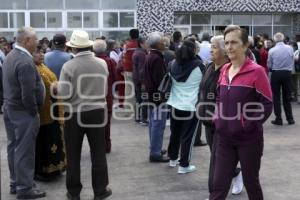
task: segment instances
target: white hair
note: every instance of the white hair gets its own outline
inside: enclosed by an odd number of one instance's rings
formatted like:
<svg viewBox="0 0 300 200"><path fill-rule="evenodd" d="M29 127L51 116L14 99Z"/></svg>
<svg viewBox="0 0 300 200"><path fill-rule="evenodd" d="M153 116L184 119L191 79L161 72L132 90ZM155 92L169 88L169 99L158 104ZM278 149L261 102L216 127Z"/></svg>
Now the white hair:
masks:
<svg viewBox="0 0 300 200"><path fill-rule="evenodd" d="M163 33L155 31L156 32L152 32L148 34L147 45L148 43L149 47L154 48L156 48L156 46L161 40L164 36Z"/></svg>
<svg viewBox="0 0 300 200"><path fill-rule="evenodd" d="M101 39L97 39L96 41L95 39L93 46L93 50L96 54L100 54L105 52L107 47L106 41Z"/></svg>
<svg viewBox="0 0 300 200"><path fill-rule="evenodd" d="M273 36L274 41L277 42L283 42L285 37L283 36L285 35L280 32L279 32L277 33Z"/></svg>
<svg viewBox="0 0 300 200"><path fill-rule="evenodd" d="M170 38L166 36L163 37L165 43L165 47L168 48L170 45Z"/></svg>
<svg viewBox="0 0 300 200"><path fill-rule="evenodd" d="M254 46L254 40L252 36L248 36L248 40L249 46Z"/></svg>
<svg viewBox="0 0 300 200"><path fill-rule="evenodd" d="M16 40L17 44L21 44L26 38L31 37L36 34L35 30L31 27L22 27L17 31L16 36Z"/></svg>
<svg viewBox="0 0 300 200"><path fill-rule="evenodd" d="M212 43L216 42L218 45L218 46L222 51L223 52L225 53L225 45L224 36L222 35L216 35L218 36L213 36L211 39L211 43Z"/></svg>

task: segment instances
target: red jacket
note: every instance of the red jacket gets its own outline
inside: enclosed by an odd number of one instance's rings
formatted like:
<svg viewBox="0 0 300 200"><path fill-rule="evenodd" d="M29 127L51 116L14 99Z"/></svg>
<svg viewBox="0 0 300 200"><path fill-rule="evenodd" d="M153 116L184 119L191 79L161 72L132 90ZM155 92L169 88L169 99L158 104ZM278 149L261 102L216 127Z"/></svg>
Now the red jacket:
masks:
<svg viewBox="0 0 300 200"><path fill-rule="evenodd" d="M98 57L104 60L105 60L106 63L108 68L109 73L107 85L108 85L106 98L108 111L110 112L112 111L113 97L113 88L112 88L114 81L115 83L116 77L115 79L116 73L116 64L114 60L109 57L104 53L98 56Z"/></svg>
<svg viewBox="0 0 300 200"><path fill-rule="evenodd" d="M134 52L138 47L138 43L137 40L133 39L130 39L125 45L123 52L123 67L124 71L128 72L132 72L133 70L132 56Z"/></svg>
<svg viewBox="0 0 300 200"><path fill-rule="evenodd" d="M240 70L233 78L230 83L229 80L228 73L231 66L231 63L225 65L221 70L218 82L217 97L217 110L214 122L216 129L216 131L220 138L233 143L244 144L250 144L263 136L263 124L268 118L272 112L272 94L269 80L264 70L264 68L247 58ZM255 111L250 109L257 109Z"/></svg>
<svg viewBox="0 0 300 200"><path fill-rule="evenodd" d="M268 52L265 48L261 48L259 51L260 56L261 60L261 66L264 67L265 70L268 75L269 70L268 69L267 63L268 57Z"/></svg>

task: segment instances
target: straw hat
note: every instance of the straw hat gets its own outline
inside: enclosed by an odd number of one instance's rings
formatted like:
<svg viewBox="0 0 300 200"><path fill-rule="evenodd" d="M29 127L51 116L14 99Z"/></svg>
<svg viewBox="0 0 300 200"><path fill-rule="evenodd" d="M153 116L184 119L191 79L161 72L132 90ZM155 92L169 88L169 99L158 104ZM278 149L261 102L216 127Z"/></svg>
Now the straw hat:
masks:
<svg viewBox="0 0 300 200"><path fill-rule="evenodd" d="M71 36L70 41L66 43L67 46L75 48L85 48L89 47L93 45L93 41L89 40L89 36L87 32L82 30L74 30Z"/></svg>

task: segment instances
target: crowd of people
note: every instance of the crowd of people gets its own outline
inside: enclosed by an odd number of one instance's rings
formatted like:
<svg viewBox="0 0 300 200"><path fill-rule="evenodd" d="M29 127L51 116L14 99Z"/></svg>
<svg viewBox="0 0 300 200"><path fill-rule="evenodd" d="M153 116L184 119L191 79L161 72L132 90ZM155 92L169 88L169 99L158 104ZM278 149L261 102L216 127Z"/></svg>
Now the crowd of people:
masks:
<svg viewBox="0 0 300 200"><path fill-rule="evenodd" d="M33 180L54 181L66 171L67 199L79 200L82 187L80 176L80 163L83 139L86 134L90 148L92 165L91 176L95 200L103 199L113 194L109 186L108 166L106 156L113 148L110 133L111 119L115 112L125 113L123 120L131 119L149 129L149 162L157 163L164 162L173 168L178 166L178 174L193 173L197 168L192 162L192 150L194 146L206 146L205 142L201 140L202 125L210 151L208 187L210 200L225 200L233 182L231 194L240 194L244 185L250 200L263 200L263 194L259 179L259 173L263 151L263 124L269 117L274 107L275 119L270 122L275 125L282 126L284 121L281 112L282 100L287 123L291 125L295 123L291 103L297 96L298 79L293 84L293 75L299 71L300 61L299 56L300 42L291 42L281 33L276 33L271 40L265 33L251 38L245 30L236 25L228 25L222 35L211 36L203 32L201 40L196 33L184 37L177 31L171 36L157 31L141 36L138 29L130 30L128 40L121 42L101 36L92 42L86 30L74 30L68 42L64 34L57 34L49 41L46 37L38 41L38 35L32 27L23 27L18 30L14 42L9 42L2 36L0 40L0 105L7 135L7 150L10 175L10 194L15 195L17 199L33 199L45 197L46 193L38 189ZM167 150L163 149L164 132L169 122L171 133ZM167 84L169 90L164 92L159 89L162 83Z"/></svg>

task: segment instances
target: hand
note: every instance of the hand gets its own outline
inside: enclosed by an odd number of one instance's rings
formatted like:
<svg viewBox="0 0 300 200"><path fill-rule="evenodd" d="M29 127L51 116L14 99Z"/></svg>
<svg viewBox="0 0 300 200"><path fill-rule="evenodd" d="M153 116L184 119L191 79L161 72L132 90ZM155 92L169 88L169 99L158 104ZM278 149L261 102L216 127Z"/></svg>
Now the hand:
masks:
<svg viewBox="0 0 300 200"><path fill-rule="evenodd" d="M58 84L59 83L55 82L51 84L50 88L51 96L54 96L55 95L56 97L57 93L57 88Z"/></svg>

